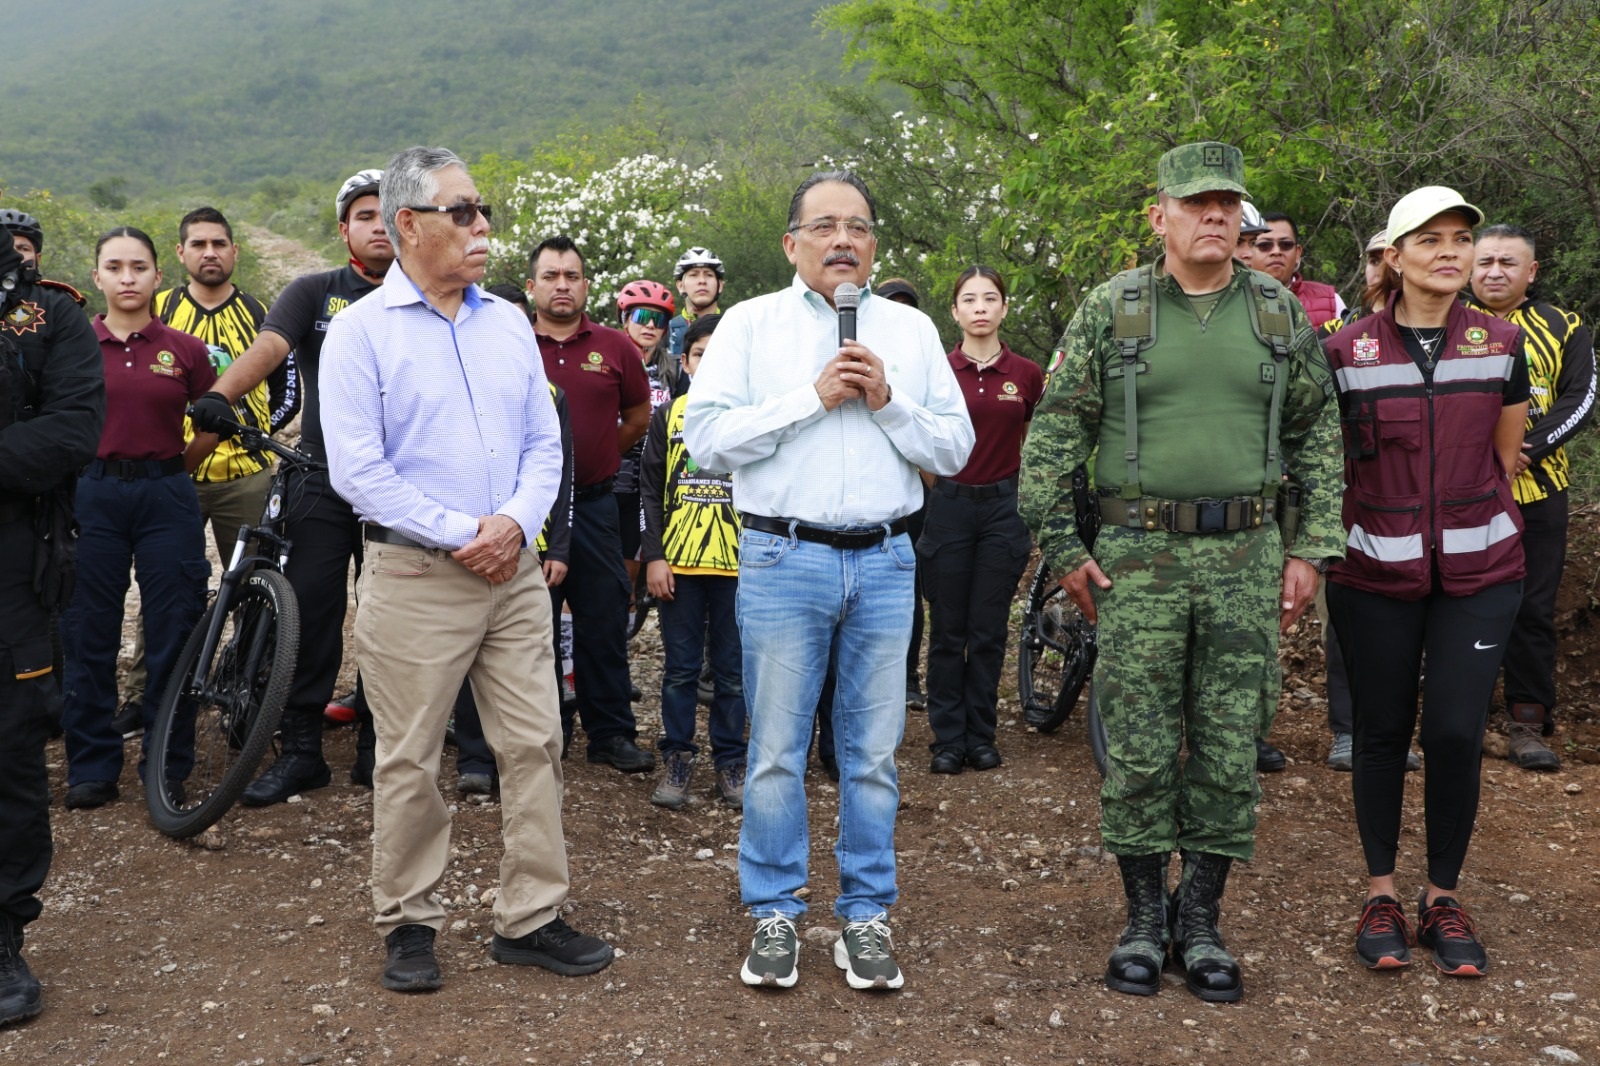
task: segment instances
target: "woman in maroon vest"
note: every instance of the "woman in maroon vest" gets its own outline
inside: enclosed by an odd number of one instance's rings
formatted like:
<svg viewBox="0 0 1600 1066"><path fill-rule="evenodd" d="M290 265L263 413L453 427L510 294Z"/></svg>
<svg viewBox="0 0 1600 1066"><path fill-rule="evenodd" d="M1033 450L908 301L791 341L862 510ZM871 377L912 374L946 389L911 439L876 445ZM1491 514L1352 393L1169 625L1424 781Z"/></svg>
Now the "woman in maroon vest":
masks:
<svg viewBox="0 0 1600 1066"><path fill-rule="evenodd" d="M1475 818L1486 715L1505 644L1519 604L1524 574L1520 517L1507 475L1520 449L1530 388L1519 327L1468 308L1456 298L1468 281L1480 211L1447 187L1426 187L1401 198L1389 215L1386 272L1365 302L1384 309L1345 326L1325 342L1337 383L1346 454L1343 516L1349 539L1347 557L1329 572L1328 604L1350 677L1354 716L1353 797L1370 883L1357 934L1357 954L1370 969L1407 966L1413 937L1394 884L1406 758L1418 711L1419 673L1426 659L1421 711L1421 744L1426 760L1425 798L1429 881L1420 898L1416 940L1432 950L1436 968L1455 976L1481 976L1489 963L1470 920L1455 897Z"/></svg>

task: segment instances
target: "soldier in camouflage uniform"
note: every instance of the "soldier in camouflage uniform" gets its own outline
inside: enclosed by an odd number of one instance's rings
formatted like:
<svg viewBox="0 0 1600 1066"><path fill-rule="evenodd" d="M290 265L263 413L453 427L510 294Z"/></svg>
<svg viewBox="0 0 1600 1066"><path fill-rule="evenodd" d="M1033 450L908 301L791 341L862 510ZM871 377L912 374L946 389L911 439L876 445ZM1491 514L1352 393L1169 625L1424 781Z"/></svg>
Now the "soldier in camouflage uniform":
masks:
<svg viewBox="0 0 1600 1066"><path fill-rule="evenodd" d="M1101 827L1104 844L1118 858L1129 906L1129 922L1107 968L1108 987L1142 996L1157 992L1169 943L1193 993L1209 1001L1234 1001L1243 994L1242 978L1217 929L1218 905L1232 861L1251 858L1256 818L1255 736L1258 723L1275 705L1279 687L1278 636L1304 612L1329 561L1342 557L1340 448L1328 369L1304 310L1276 281L1233 261L1244 194L1242 155L1231 146L1208 142L1177 147L1159 159L1157 200L1147 214L1166 251L1153 265L1126 272L1089 294L1065 332L1024 453L1020 505L1047 562L1100 633L1095 682L1109 743ZM1091 552L1077 532L1070 473L1099 449L1094 471L1102 528ZM1276 498L1282 460L1301 489L1299 536L1287 554L1278 529ZM1168 896L1167 866L1174 846L1184 857L1179 887Z"/></svg>

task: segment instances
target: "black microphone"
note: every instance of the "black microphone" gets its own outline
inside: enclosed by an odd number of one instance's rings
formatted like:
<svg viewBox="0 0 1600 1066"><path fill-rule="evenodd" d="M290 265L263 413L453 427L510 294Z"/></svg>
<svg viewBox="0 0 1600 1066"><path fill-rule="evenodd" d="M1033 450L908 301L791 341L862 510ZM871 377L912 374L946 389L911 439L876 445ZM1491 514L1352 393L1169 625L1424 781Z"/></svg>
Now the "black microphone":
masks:
<svg viewBox="0 0 1600 1066"><path fill-rule="evenodd" d="M836 287L834 294L834 304L838 313L840 346L846 341L856 339L856 320L861 298L861 290L857 285L844 281Z"/></svg>

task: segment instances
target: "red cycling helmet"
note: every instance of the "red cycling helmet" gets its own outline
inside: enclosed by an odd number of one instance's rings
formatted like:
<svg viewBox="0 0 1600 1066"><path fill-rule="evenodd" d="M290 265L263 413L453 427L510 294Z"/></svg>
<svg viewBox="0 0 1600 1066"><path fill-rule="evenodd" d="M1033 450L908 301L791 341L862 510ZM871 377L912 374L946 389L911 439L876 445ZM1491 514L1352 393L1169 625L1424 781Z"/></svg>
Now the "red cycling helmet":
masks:
<svg viewBox="0 0 1600 1066"><path fill-rule="evenodd" d="M619 312L624 314L635 307L648 307L663 310L669 317L675 313L675 304L671 293L664 285L648 280L641 279L629 283L623 287L617 295L616 300Z"/></svg>

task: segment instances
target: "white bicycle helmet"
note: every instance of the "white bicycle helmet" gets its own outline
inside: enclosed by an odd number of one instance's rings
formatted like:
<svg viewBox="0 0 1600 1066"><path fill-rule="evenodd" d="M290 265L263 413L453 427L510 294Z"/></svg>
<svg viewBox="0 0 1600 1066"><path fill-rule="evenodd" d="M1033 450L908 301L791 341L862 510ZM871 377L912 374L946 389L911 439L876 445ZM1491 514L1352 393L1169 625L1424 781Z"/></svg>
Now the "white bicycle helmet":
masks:
<svg viewBox="0 0 1600 1066"><path fill-rule="evenodd" d="M382 169L365 169L351 176L342 185L336 197L335 203L337 221L345 222L349 207L355 200L364 196L377 194L383 174Z"/></svg>
<svg viewBox="0 0 1600 1066"><path fill-rule="evenodd" d="M697 246L692 247L679 258L674 268L674 280L681 279L687 270L697 267L710 267L720 279L725 275L722 261L706 248Z"/></svg>

